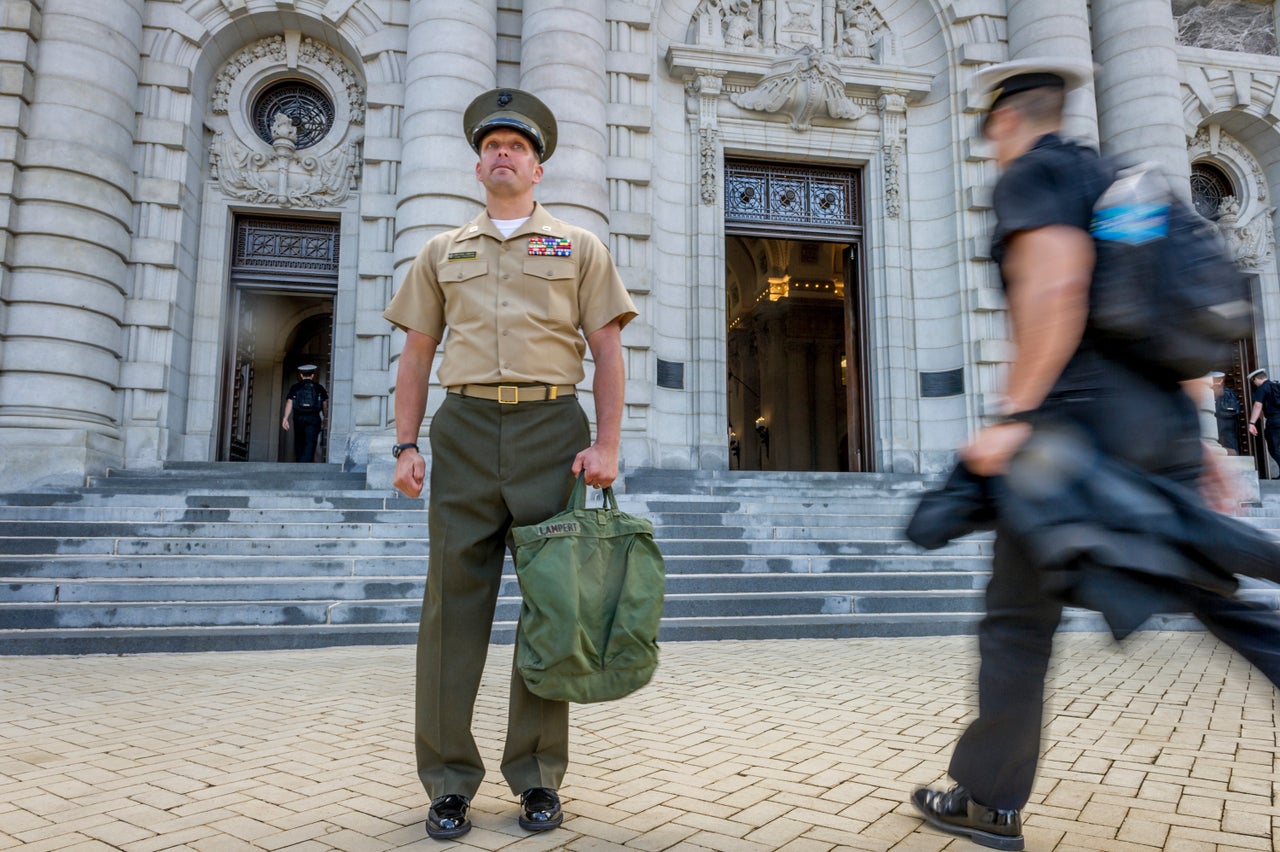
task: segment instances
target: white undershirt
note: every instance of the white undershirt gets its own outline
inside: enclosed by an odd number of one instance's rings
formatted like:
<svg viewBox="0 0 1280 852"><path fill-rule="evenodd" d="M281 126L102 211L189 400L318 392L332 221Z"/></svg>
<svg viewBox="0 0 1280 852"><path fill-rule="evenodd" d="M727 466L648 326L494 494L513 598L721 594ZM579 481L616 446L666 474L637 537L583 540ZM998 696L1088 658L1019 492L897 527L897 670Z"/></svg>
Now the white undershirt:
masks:
<svg viewBox="0 0 1280 852"><path fill-rule="evenodd" d="M491 221L503 236L505 240L509 236L531 218L527 216L516 219L507 219L499 220L491 217Z"/></svg>

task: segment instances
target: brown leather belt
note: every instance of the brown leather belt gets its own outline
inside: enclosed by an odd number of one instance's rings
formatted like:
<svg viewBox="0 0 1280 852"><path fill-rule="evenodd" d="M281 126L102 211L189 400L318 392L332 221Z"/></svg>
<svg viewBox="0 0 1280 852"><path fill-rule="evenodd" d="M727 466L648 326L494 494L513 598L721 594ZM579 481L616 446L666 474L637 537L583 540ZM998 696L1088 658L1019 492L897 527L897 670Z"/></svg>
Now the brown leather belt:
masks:
<svg viewBox="0 0 1280 852"><path fill-rule="evenodd" d="M464 396L496 401L502 404L517 404L523 402L531 402L553 400L563 396L574 396L577 388L573 385L497 385L469 384L447 388L448 392Z"/></svg>

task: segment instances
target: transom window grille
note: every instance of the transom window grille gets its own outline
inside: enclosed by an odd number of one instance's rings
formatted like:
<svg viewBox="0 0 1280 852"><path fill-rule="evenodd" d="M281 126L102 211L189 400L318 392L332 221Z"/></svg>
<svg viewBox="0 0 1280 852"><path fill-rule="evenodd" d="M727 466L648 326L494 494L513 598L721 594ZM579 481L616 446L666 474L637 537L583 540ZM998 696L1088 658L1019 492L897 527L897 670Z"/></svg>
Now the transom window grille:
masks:
<svg viewBox="0 0 1280 852"><path fill-rule="evenodd" d="M826 232L838 236L851 236L860 230L857 174L852 171L815 168L800 168L727 160L725 167L725 220L727 228L754 231L787 231Z"/></svg>
<svg viewBox="0 0 1280 852"><path fill-rule="evenodd" d="M318 143L326 136L333 125L335 114L333 102L316 86L297 80L288 80L270 86L258 95L252 108L252 124L257 135L270 145L274 140L273 126L276 114L283 113L291 120L297 132L296 149L304 149Z"/></svg>
<svg viewBox="0 0 1280 852"><path fill-rule="evenodd" d="M337 221L303 221L245 217L237 220L233 262L233 271L240 273L259 272L304 274L310 276L337 277L339 261L339 226Z"/></svg>
<svg viewBox="0 0 1280 852"><path fill-rule="evenodd" d="M1236 194L1230 178L1217 166L1207 163L1197 163L1192 165L1191 178L1192 197L1196 211L1206 219L1217 220L1219 207L1226 198Z"/></svg>

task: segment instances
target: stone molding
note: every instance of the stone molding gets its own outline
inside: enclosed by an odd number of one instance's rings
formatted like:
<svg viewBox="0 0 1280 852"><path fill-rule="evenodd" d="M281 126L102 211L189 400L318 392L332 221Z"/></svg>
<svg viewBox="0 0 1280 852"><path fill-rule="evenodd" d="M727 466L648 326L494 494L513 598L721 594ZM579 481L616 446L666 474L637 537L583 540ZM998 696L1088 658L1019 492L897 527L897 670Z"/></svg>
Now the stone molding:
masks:
<svg viewBox="0 0 1280 852"><path fill-rule="evenodd" d="M1232 111L1239 111L1272 125L1280 123L1280 58L1264 56L1248 56L1205 49L1180 47L1178 52L1182 81L1182 105L1185 134L1189 139L1194 137L1200 126L1213 116Z"/></svg>
<svg viewBox="0 0 1280 852"><path fill-rule="evenodd" d="M358 187L361 162L359 145L366 106L364 90L348 64L333 49L294 30L260 40L235 53L221 68L215 80L210 103L210 125L214 133L210 148L211 177L227 197L245 202L303 209L332 208L343 205ZM263 86L283 77L285 71L302 74L332 97L335 109L333 127L324 140L304 153L297 150L287 126L279 127L270 145L252 130L249 117L253 99Z"/></svg>
<svg viewBox="0 0 1280 852"><path fill-rule="evenodd" d="M666 59L667 69L674 79L690 81L701 75L708 74L723 77L726 85L752 88L786 64L798 62L803 55L799 50L781 57L776 53L742 52L691 45L674 44L668 48ZM821 57L824 72L844 86L846 94L852 97L878 98L885 91L898 90L911 102L922 98L931 91L934 75L902 66L875 65L837 58L834 54L810 48L808 54Z"/></svg>
<svg viewBox="0 0 1280 852"><path fill-rule="evenodd" d="M793 132L806 133L820 115L855 126L867 116L870 105L879 103L882 122L888 117L889 129L882 134L887 174L892 190L888 203L893 216L900 215L900 169L905 146L905 111L910 101L924 97L932 86L932 74L842 60L807 47L784 57L764 52L749 53L687 45L671 45L665 61L672 76L685 82L687 113L696 137L700 200L707 205L715 204L720 164L720 110L725 101L746 112L763 112L787 117Z"/></svg>
<svg viewBox="0 0 1280 852"><path fill-rule="evenodd" d="M806 45L794 55L774 62L769 73L748 91L731 93L730 101L744 109L789 115L791 129L804 132L810 128L813 117L824 112L834 119L847 119L856 121L866 114L866 109L849 98L835 62Z"/></svg>

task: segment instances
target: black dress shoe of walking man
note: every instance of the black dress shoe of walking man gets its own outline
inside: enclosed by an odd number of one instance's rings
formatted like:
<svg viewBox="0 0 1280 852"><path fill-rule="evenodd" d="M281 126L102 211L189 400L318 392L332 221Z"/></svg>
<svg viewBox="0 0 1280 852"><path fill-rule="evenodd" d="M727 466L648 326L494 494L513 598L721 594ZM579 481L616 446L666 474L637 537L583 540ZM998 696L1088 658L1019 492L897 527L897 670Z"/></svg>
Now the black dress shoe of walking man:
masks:
<svg viewBox="0 0 1280 852"><path fill-rule="evenodd" d="M938 791L922 788L915 790L911 801L920 811L928 823L946 832L967 837L973 842L986 847L1003 850L1023 850L1024 841L1021 831L1020 811L991 808L975 802L964 787L957 785L947 791Z"/></svg>
<svg viewBox="0 0 1280 852"><path fill-rule="evenodd" d="M426 824L426 829L429 836L436 839L451 839L461 836L470 830L471 824L467 815L469 804L468 798L459 794L449 794L437 798L432 801Z"/></svg>
<svg viewBox="0 0 1280 852"><path fill-rule="evenodd" d="M559 797L556 791L547 788L535 787L521 793L521 814L519 818L519 826L530 831L540 831L558 828L563 823L563 814Z"/></svg>

